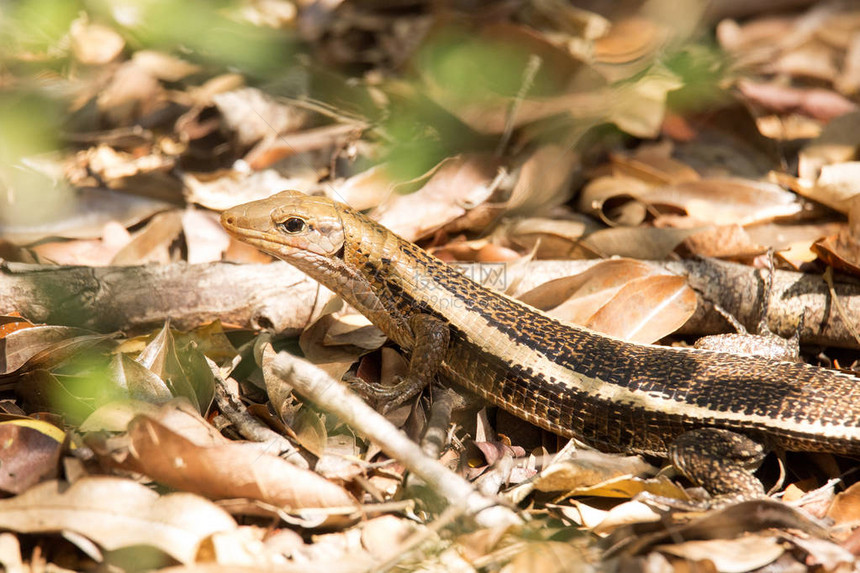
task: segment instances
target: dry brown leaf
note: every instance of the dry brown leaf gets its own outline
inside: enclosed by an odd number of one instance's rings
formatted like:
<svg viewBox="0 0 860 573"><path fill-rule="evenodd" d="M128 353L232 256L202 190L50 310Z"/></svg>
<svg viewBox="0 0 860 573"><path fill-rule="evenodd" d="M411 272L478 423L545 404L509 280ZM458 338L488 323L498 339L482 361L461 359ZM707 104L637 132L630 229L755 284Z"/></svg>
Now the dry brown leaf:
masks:
<svg viewBox="0 0 860 573"><path fill-rule="evenodd" d="M822 166L817 177L810 186L806 181L796 190L808 198L814 200L843 213L847 213L850 208L851 199L860 194L860 186L858 182L860 178L860 162L853 161Z"/></svg>
<svg viewBox="0 0 860 573"><path fill-rule="evenodd" d="M697 541L687 541L670 545L659 545L654 550L681 558L695 564L704 564L709 562L718 571L728 573L742 573L764 567L778 559L786 550L779 538L770 535L750 534L733 539L720 539Z"/></svg>
<svg viewBox="0 0 860 573"><path fill-rule="evenodd" d="M611 155L613 173L617 176L627 176L649 184L649 187L654 185L677 184L701 180L699 173L687 164L671 157L671 148L664 148L656 146L644 146L632 155L615 153Z"/></svg>
<svg viewBox="0 0 860 573"><path fill-rule="evenodd" d="M644 204L630 199L646 195L653 185L639 178L622 175L612 175L593 179L586 185L579 197L579 208L582 212L596 216L609 225L636 226L642 223L648 217L648 210ZM607 202L612 206L607 208Z"/></svg>
<svg viewBox="0 0 860 573"><path fill-rule="evenodd" d="M860 482L850 485L845 491L837 494L827 511L826 516L835 521L835 525L848 524L855 524L860 522Z"/></svg>
<svg viewBox="0 0 860 573"><path fill-rule="evenodd" d="M625 457L593 451L582 450L577 452L575 457L552 464L540 473L532 482L536 490L547 492L558 491L567 492L589 487L618 477L644 473L655 473L656 469L638 456L629 456Z"/></svg>
<svg viewBox="0 0 860 573"><path fill-rule="evenodd" d="M153 419L141 415L129 425L130 450L136 462L136 471L142 471L154 479L178 489L196 492L215 499L246 498L262 501L287 511L298 512L309 509L339 509L348 514L357 509L355 499L343 489L310 471L300 469L274 455L262 452L259 447L251 444L233 442L215 446L201 447L170 430Z"/></svg>
<svg viewBox="0 0 860 573"><path fill-rule="evenodd" d="M520 169L520 173L507 204L507 213L526 212L544 212L565 202L570 198L572 191L570 183L575 173L580 168L579 155L570 150L551 143L540 147L527 158Z"/></svg>
<svg viewBox="0 0 860 573"><path fill-rule="evenodd" d="M195 209L186 209L182 214L182 227L187 249L187 263L192 264L199 264L220 261L223 253L229 246L230 238L218 222L217 217L213 213Z"/></svg>
<svg viewBox="0 0 860 573"><path fill-rule="evenodd" d="M182 229L182 212L178 210L174 210L155 215L145 227L134 235L131 241L120 250L114 257L111 263L114 265L125 266L137 265L154 262L159 262L165 264L171 261L170 247L179 235Z"/></svg>
<svg viewBox="0 0 860 573"><path fill-rule="evenodd" d="M838 233L816 241L811 248L825 263L837 270L856 275L860 274L860 194L848 200L848 225L840 229Z"/></svg>
<svg viewBox="0 0 860 573"><path fill-rule="evenodd" d="M786 52L771 65L775 73L793 77L811 78L830 83L834 81L838 74L838 68L837 55L834 49L826 43L815 39L812 39Z"/></svg>
<svg viewBox="0 0 860 573"><path fill-rule="evenodd" d="M530 305L545 311L555 317L565 321L583 325L626 284L633 280L654 274L657 269L646 263L631 259L614 259L598 263L578 275L556 279L545 283L519 296L520 300Z"/></svg>
<svg viewBox="0 0 860 573"><path fill-rule="evenodd" d="M615 506L610 509L599 523L592 527L592 531L598 535L608 535L620 527L640 523L645 523L663 520L664 514L648 504L633 500L625 502ZM578 505L582 505L581 501Z"/></svg>
<svg viewBox="0 0 860 573"><path fill-rule="evenodd" d="M540 541L526 543L524 549L516 554L510 562L500 569L500 573L531 573L537 571L544 573L566 573L570 571L572 564L584 563L586 555L586 550L573 544L559 541Z"/></svg>
<svg viewBox="0 0 860 573"><path fill-rule="evenodd" d="M694 314L697 304L697 296L684 277L657 275L634 280L622 287L615 296L598 310L584 326L594 330L632 342L650 344L676 331Z"/></svg>
<svg viewBox="0 0 860 573"><path fill-rule="evenodd" d="M375 518L368 521L361 527L361 536L362 544L372 556L381 562L403 551L403 545L407 538L419 529L418 525L407 520L393 515L388 515Z"/></svg>
<svg viewBox="0 0 860 573"><path fill-rule="evenodd" d="M579 214L574 214L568 219L530 218L511 221L502 231L503 235L512 243L530 251L535 250L535 257L542 259L590 258L594 256L593 252L585 250L579 245L584 236L599 232L602 227L590 217Z"/></svg>
<svg viewBox="0 0 860 573"><path fill-rule="evenodd" d="M119 223L111 221L104 225L103 232L101 239L81 239L75 240L42 242L32 247L32 250L38 254L40 258L51 261L58 264L96 266L108 266L118 252L128 244L132 238L129 232Z"/></svg>
<svg viewBox="0 0 860 573"><path fill-rule="evenodd" d="M594 43L594 56L598 63L617 64L629 63L654 53L666 41L670 32L651 19L638 15L613 22L607 34L598 39Z"/></svg>
<svg viewBox="0 0 860 573"><path fill-rule="evenodd" d="M493 192L492 183L497 174L500 164L499 159L486 155L466 155L447 159L437 166L427 182L420 190L408 195L394 195L374 212L377 221L411 242L422 238L485 202Z"/></svg>
<svg viewBox="0 0 860 573"><path fill-rule="evenodd" d="M679 486L665 476L658 476L653 478L645 479L633 476L620 476L589 486L583 486L567 492L571 496L590 496L631 499L640 493L647 492L654 495L671 499L684 500L689 500L689 497L683 488Z"/></svg>
<svg viewBox="0 0 860 573"><path fill-rule="evenodd" d="M747 233L744 228L739 225L728 225L706 230L686 238L682 247L691 254L702 257L736 259L749 259L767 252L767 247L754 242Z"/></svg>
<svg viewBox="0 0 860 573"><path fill-rule="evenodd" d="M632 196L650 209L660 209L665 207L686 212L687 218L665 215L658 217L654 223L675 226L687 226L707 224L722 225L747 225L772 219L776 217L786 217L799 213L802 207L794 195L771 183L740 179L708 179L655 187L641 185L625 184L619 188L622 197L611 197L603 192L599 198L603 200L589 199L588 208L602 210L604 202L615 198L614 204L624 196Z"/></svg>
<svg viewBox="0 0 860 573"><path fill-rule="evenodd" d="M139 545L153 546L183 563L193 562L202 541L214 533L236 530L236 523L228 514L207 500L192 494L178 493L161 496L150 489L131 480L109 477L85 477L72 484L56 481L44 482L13 498L0 500L0 528L21 533L57 533L68 530L85 536L106 549L113 550Z"/></svg>
<svg viewBox="0 0 860 573"><path fill-rule="evenodd" d="M860 242L847 232L842 232L836 235L823 238L817 241L811 246L811 250L826 264L841 272L854 275L860 275Z"/></svg>
<svg viewBox="0 0 860 573"><path fill-rule="evenodd" d="M139 413L156 421L161 425L199 447L206 447L234 443L224 436L211 424L207 422L186 398L177 398L159 407L155 413L151 413L145 408Z"/></svg>
<svg viewBox="0 0 860 573"><path fill-rule="evenodd" d="M748 80L741 80L738 84L738 88L744 96L753 102L768 109L783 113L797 112L819 120L829 121L848 113L857 111L858 105L833 91L817 88L804 89L784 86L775 83L758 83Z"/></svg>
<svg viewBox="0 0 860 573"><path fill-rule="evenodd" d="M77 354L112 337L104 335L94 335L90 331L73 327L55 326L36 326L29 328L16 330L5 337L0 358L0 375L24 368L50 368Z"/></svg>
<svg viewBox="0 0 860 573"><path fill-rule="evenodd" d="M213 102L223 117L223 126L235 132L239 146L248 146L272 135L276 135L297 131L307 123L309 116L308 112L298 107L280 102L256 88L248 87L213 95Z"/></svg>
<svg viewBox="0 0 860 573"><path fill-rule="evenodd" d="M39 482L57 477L61 449L61 441L57 441L56 437L45 433L30 425L37 420L28 420L26 426L13 419L13 421L0 422L0 490L7 494L20 494ZM38 423L48 425L46 421ZM54 425L53 430L60 431Z"/></svg>
<svg viewBox="0 0 860 573"><path fill-rule="evenodd" d="M177 397L184 397L191 401L197 410L204 411L208 409L214 395L211 372L199 350L192 345L187 345L180 351L168 321L140 353L136 360L160 378L168 382L172 394Z"/></svg>
<svg viewBox="0 0 860 573"><path fill-rule="evenodd" d="M115 72L109 84L99 92L96 101L99 110L115 125L130 125L139 118L148 114L165 105L164 89L156 78L149 74L147 70L141 67L132 61L126 61Z"/></svg>
<svg viewBox="0 0 860 573"><path fill-rule="evenodd" d="M122 400L108 403L98 408L78 426L78 430L83 433L102 431L113 432L124 432L132 419L139 415L157 416L160 410L158 404L136 400Z"/></svg>
<svg viewBox="0 0 860 573"><path fill-rule="evenodd" d="M620 227L611 229L605 229L590 234L581 241L582 250L590 255L581 258L607 258L613 256L625 257L644 260L661 260L667 258L681 242L691 235L701 232L703 228L662 228L640 227Z"/></svg>
<svg viewBox="0 0 860 573"><path fill-rule="evenodd" d="M360 124L335 124L278 135L271 132L252 148L245 156L245 162L252 170L262 170L270 167L279 162L292 159L293 170L306 171L314 177L314 183L322 174L325 168L308 169L308 163L315 162L313 156L323 153L333 153L346 146L355 139L364 127Z"/></svg>
<svg viewBox="0 0 860 573"><path fill-rule="evenodd" d="M87 16L83 15L72 22L69 33L72 43L72 49L76 58L83 64L92 65L106 64L118 56L125 45L123 38L115 31L103 25L89 22Z"/></svg>
<svg viewBox="0 0 860 573"><path fill-rule="evenodd" d="M340 379L350 366L356 362L360 356L382 345L386 339L382 333L362 317L349 314L340 314L336 316L329 314L321 317L302 332L298 341L306 358L323 368L335 378Z"/></svg>
<svg viewBox="0 0 860 573"><path fill-rule="evenodd" d="M132 61L139 67L145 70L151 75L163 81L176 82L181 80L189 75L199 72L201 68L173 55L163 52L151 50L137 50L132 56Z"/></svg>
<svg viewBox="0 0 860 573"><path fill-rule="evenodd" d="M53 213L49 210L33 210L30 219L23 222L17 221L13 224L0 218L0 237L16 244L24 244L38 241L48 237L83 238L98 238L102 236L106 223L114 221L125 227L129 227L142 221L154 214L171 207L164 202L134 195L101 188L86 188L78 190L73 202L66 204L61 200L57 200L63 207L62 213ZM45 212L50 214L50 218L41 218Z"/></svg>
<svg viewBox="0 0 860 573"><path fill-rule="evenodd" d="M669 93L683 87L683 82L675 74L658 64L649 68L646 73L624 89L619 89L614 97L607 118L624 131L634 136L644 138L654 138L659 134L666 111L666 100Z"/></svg>
<svg viewBox="0 0 860 573"><path fill-rule="evenodd" d="M184 173L182 179L188 191L186 200L219 212L239 204L265 198L286 189L308 189L317 177L285 177L273 169L265 169L248 173L232 170L221 170L210 173Z"/></svg>
<svg viewBox="0 0 860 573"><path fill-rule="evenodd" d="M638 554L657 544L673 542L678 539L693 540L734 538L747 533L771 529L795 529L814 536L827 537L826 530L821 523L812 518L806 513L779 501L765 498L728 505L708 512L704 516L687 522L668 525L662 520L653 524L644 524L638 531L639 535L627 537L615 547L615 553L629 555Z"/></svg>
<svg viewBox="0 0 860 573"><path fill-rule="evenodd" d="M388 173L388 166L383 163L356 174L344 180L339 180L332 183L330 188L327 188L327 193L331 198L349 205L354 209L362 211L379 206L394 189L395 182Z"/></svg>

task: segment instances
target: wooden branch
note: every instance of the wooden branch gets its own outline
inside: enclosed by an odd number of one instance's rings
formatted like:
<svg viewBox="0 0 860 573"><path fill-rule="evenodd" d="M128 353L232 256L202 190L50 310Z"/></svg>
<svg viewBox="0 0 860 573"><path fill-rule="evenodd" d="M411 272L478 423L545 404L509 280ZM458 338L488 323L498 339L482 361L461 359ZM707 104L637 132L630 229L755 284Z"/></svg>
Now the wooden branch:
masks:
<svg viewBox="0 0 860 573"><path fill-rule="evenodd" d="M33 321L87 327L104 333L117 330L138 331L158 326L169 317L178 328L190 328L215 319L249 328L262 328L293 334L300 332L321 305L327 301L328 292L287 264L239 265L220 263L201 265L174 264L133 267L65 267L0 263L0 315L16 311ZM686 277L700 294L699 308L680 332L698 336L729 331L725 320L712 310L712 301L719 304L752 330L758 323L764 284L758 271L749 267L716 261L682 261L652 263ZM860 348L834 307L827 285L819 275L777 270L769 313L770 329L785 336L791 336L802 312L806 316L801 338L802 343L849 348ZM508 270L508 281L516 274L522 276L514 294L521 293L549 280L582 272L599 261L534 261L517 270ZM860 317L860 283L852 279L838 276L834 288L847 317ZM481 266L464 265L466 270L473 269L472 276L481 276Z"/></svg>
<svg viewBox="0 0 860 573"><path fill-rule="evenodd" d="M327 412L331 412L372 441L390 457L399 461L407 468L424 480L427 485L451 506L461 508L473 517L481 527L495 527L521 524L522 520L514 511L501 504L499 499L483 495L464 479L424 453L420 447L359 397L318 367L304 360L281 351L272 359L272 368L281 383L290 385L299 393Z"/></svg>

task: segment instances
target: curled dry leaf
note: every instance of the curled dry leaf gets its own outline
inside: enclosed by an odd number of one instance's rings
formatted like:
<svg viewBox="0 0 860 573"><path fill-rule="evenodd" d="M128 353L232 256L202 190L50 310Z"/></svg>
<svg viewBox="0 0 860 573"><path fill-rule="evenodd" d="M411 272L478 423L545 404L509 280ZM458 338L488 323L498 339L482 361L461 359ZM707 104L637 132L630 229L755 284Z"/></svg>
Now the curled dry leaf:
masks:
<svg viewBox="0 0 860 573"><path fill-rule="evenodd" d="M654 478L644 479L633 476L619 476L594 485L580 487L566 492L571 496L589 496L632 499L637 495L646 492L653 495L669 499L688 501L689 497L684 489L665 476L658 476Z"/></svg>
<svg viewBox="0 0 860 573"><path fill-rule="evenodd" d="M159 404L167 402L173 399L173 394L165 381L152 371L124 353L114 354L110 367L111 382L118 388L124 389L130 399L144 401L151 404Z"/></svg>
<svg viewBox="0 0 860 573"><path fill-rule="evenodd" d="M836 525L851 524L856 524L860 519L860 482L851 485L851 486L836 495L826 513L827 517L833 520Z"/></svg>
<svg viewBox="0 0 860 573"><path fill-rule="evenodd" d="M609 200L616 210L620 200L630 197L643 204L642 212L668 208L686 213L687 217L659 216L655 222L677 226L689 226L705 224L726 225L747 225L780 217L786 217L799 213L802 207L793 194L772 183L740 179L708 179L654 187L626 179L614 179L596 184L582 197L581 207L608 220L613 219L604 212L605 205ZM617 187L617 194L611 194L613 185Z"/></svg>
<svg viewBox="0 0 860 573"><path fill-rule="evenodd" d="M600 522L593 526L593 532L598 535L608 535L620 527L633 524L659 521L664 518L664 514L647 504L635 500L622 503L611 508L604 516ZM583 503L577 504L581 507Z"/></svg>
<svg viewBox="0 0 860 573"><path fill-rule="evenodd" d="M138 119L149 114L158 109L167 105L164 96L164 89L156 78L132 61L125 61L115 72L109 84L99 92L96 101L98 109L115 125L129 125Z"/></svg>
<svg viewBox="0 0 860 573"><path fill-rule="evenodd" d="M58 533L66 530L81 534L109 550L141 545L153 546L183 563L193 562L202 541L217 532L234 531L237 527L235 521L224 511L209 501L192 494L178 493L161 496L147 487L130 480L110 477L85 477L72 484L56 481L42 483L13 498L0 500L0 527L7 530L30 534Z"/></svg>
<svg viewBox="0 0 860 573"><path fill-rule="evenodd" d="M130 449L135 461L136 471L141 471L160 482L182 490L195 492L215 499L244 498L258 500L290 512L299 512L310 509L339 509L346 514L357 510L356 500L342 488L322 478L314 472L303 470L274 455L263 452L255 445L232 442L217 446L200 447L151 418L142 416L134 419L129 428Z"/></svg>
<svg viewBox="0 0 860 573"><path fill-rule="evenodd" d="M825 263L840 271L856 275L860 274L860 195L856 195L847 201L849 224L841 228L837 234L826 237L815 242L811 248Z"/></svg>
<svg viewBox="0 0 860 573"><path fill-rule="evenodd" d="M202 353L193 341L186 340L177 340L168 323L150 341L137 358L138 362L153 372L163 380L167 381L172 394L178 397L184 397L190 400L200 412L208 411L214 395L214 383L211 371Z"/></svg>

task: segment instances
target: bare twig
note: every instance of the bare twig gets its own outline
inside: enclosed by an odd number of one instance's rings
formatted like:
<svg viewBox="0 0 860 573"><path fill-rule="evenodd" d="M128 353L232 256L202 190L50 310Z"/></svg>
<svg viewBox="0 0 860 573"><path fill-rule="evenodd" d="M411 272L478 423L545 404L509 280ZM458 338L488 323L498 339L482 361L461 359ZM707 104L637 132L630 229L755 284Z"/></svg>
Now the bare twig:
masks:
<svg viewBox="0 0 860 573"><path fill-rule="evenodd" d="M284 437L264 425L256 418L250 414L235 394L230 389L221 375L219 367L211 359L205 358L215 379L215 401L219 408L226 418L232 422L242 436L254 442L267 443L272 451L294 465L303 469L309 469L309 464L301 455L299 451Z"/></svg>
<svg viewBox="0 0 860 573"><path fill-rule="evenodd" d="M389 456L398 460L424 480L426 484L450 505L463 507L481 527L491 527L520 524L522 520L514 511L500 504L500 500L482 495L467 481L424 454L420 447L357 396L318 367L306 361L282 352L272 360L273 371L280 378L293 386L295 390L325 410L333 413L374 442Z"/></svg>

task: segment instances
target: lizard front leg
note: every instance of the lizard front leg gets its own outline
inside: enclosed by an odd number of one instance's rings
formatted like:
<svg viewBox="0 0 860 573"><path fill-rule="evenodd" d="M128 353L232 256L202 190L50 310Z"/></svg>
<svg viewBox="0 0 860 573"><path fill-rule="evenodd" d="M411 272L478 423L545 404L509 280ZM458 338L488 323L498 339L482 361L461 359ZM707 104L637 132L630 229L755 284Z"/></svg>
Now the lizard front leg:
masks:
<svg viewBox="0 0 860 573"><path fill-rule="evenodd" d="M414 339L412 348L408 374L403 377L397 377L397 383L392 386L371 385L356 377L349 380L353 389L366 398L383 403L382 410L387 412L409 400L431 383L447 353L450 337L450 330L447 323L429 314L417 313L410 318L409 323Z"/></svg>

